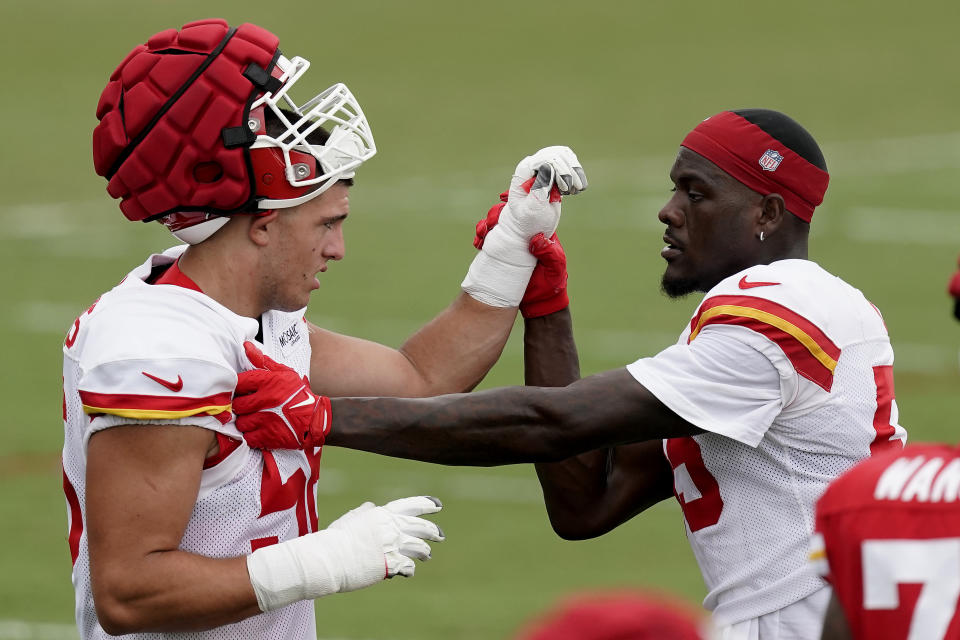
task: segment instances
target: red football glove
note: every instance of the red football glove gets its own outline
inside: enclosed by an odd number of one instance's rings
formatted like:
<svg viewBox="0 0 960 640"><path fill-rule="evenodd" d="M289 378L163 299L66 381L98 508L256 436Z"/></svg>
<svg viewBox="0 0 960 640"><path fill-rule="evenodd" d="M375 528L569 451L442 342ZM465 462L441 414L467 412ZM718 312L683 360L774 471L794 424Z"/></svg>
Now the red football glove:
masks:
<svg viewBox="0 0 960 640"><path fill-rule="evenodd" d="M957 319L960 320L960 270L958 270L952 277L948 285L948 292L954 299L954 314ZM958 260L958 264L960 264L960 260Z"/></svg>
<svg viewBox="0 0 960 640"><path fill-rule="evenodd" d="M531 239L529 251L539 259L520 304L520 311L525 318L544 316L569 306L569 300L566 288L567 283L566 256L555 232L549 241L540 233ZM507 191L499 195L501 202L493 206L484 218L477 223L474 245L478 250L482 247L486 234L497 224L501 212L507 201ZM555 184L551 191L551 201L560 200L560 195ZM524 184L525 189L529 189L530 185Z"/></svg>
<svg viewBox="0 0 960 640"><path fill-rule="evenodd" d="M236 425L250 447L260 449L304 449L322 446L331 425L331 405L329 397L316 395L311 391L308 379L287 366L276 362L262 353L253 343L248 341L244 343L246 355L257 369L239 373L232 408L236 416Z"/></svg>

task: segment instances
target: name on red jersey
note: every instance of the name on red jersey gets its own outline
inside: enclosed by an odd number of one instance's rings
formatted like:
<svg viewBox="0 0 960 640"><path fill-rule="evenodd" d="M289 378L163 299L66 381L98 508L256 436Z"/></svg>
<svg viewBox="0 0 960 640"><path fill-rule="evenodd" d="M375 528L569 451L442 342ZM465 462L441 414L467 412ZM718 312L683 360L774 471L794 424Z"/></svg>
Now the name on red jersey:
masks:
<svg viewBox="0 0 960 640"><path fill-rule="evenodd" d="M960 490L960 458L953 458L946 465L943 457L914 456L897 458L880 476L875 486L874 495L875 500L897 500L905 502L950 502L957 501Z"/></svg>

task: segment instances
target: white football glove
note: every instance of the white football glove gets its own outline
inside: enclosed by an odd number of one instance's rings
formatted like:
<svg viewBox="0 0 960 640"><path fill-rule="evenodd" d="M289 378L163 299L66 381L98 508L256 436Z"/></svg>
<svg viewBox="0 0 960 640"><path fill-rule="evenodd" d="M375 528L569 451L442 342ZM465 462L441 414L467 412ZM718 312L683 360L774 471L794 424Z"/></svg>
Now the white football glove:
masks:
<svg viewBox="0 0 960 640"><path fill-rule="evenodd" d="M551 146L540 150L533 155L525 157L518 165L514 175L514 179L519 178L521 182L536 174L538 168L545 162L550 164L555 170L555 181L561 195L574 195L586 189L588 185L587 179L579 160L571 149L565 146ZM511 181L511 188L515 184L516 180Z"/></svg>
<svg viewBox="0 0 960 640"><path fill-rule="evenodd" d="M431 548L424 540L442 541L444 537L439 527L435 523L415 516L439 512L442 506L436 498L420 496L395 500L381 507L375 507L372 502L367 502L345 514L329 525L328 529L343 530L358 538L366 538L370 545L382 548L386 563L386 579L398 575L411 578L415 571L414 559L424 561L430 558Z"/></svg>
<svg viewBox="0 0 960 640"><path fill-rule="evenodd" d="M413 559L426 560L430 558L430 547L424 540L443 541L445 536L436 524L417 516L439 512L443 506L436 498L421 496L396 500L380 507L367 502L341 516L326 529L291 540L259 549L247 557L248 572L260 609L266 613L301 600L313 599L334 593L351 591L366 587L396 575L413 576L415 569Z"/></svg>
<svg viewBox="0 0 960 640"><path fill-rule="evenodd" d="M537 259L529 251L530 240L540 232L548 239L554 234L561 214L560 198L550 196L555 183L560 194L573 195L587 188L587 180L579 160L570 148L562 146L551 146L523 159L517 166L510 184L508 202L501 212L497 226L487 233L481 250L476 256L461 286L463 290L480 302L497 307L515 307L519 305Z"/></svg>

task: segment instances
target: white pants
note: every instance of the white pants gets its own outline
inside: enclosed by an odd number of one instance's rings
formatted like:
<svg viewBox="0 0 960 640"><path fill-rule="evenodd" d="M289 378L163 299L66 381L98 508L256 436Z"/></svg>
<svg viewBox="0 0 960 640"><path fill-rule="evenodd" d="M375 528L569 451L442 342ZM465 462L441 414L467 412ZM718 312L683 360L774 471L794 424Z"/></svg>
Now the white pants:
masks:
<svg viewBox="0 0 960 640"><path fill-rule="evenodd" d="M718 640L819 640L822 632L824 617L831 593L831 587L824 587L806 598L781 609L753 619L743 621L717 629L714 636Z"/></svg>

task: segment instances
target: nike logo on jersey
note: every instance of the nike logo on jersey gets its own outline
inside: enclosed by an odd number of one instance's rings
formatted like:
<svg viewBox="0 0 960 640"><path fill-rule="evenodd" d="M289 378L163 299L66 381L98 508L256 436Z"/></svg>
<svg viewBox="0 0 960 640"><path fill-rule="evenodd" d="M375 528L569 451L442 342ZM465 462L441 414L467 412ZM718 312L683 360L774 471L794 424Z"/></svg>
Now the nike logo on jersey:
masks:
<svg viewBox="0 0 960 640"><path fill-rule="evenodd" d="M174 392L182 391L183 385L182 377L178 374L178 379L174 382L168 381L153 375L144 371L140 372L145 376L164 386L165 387Z"/></svg>
<svg viewBox="0 0 960 640"><path fill-rule="evenodd" d="M747 275L741 278L738 284L739 288L743 290L757 287L772 286L782 284L777 282L764 282L760 281L754 282L747 282Z"/></svg>

